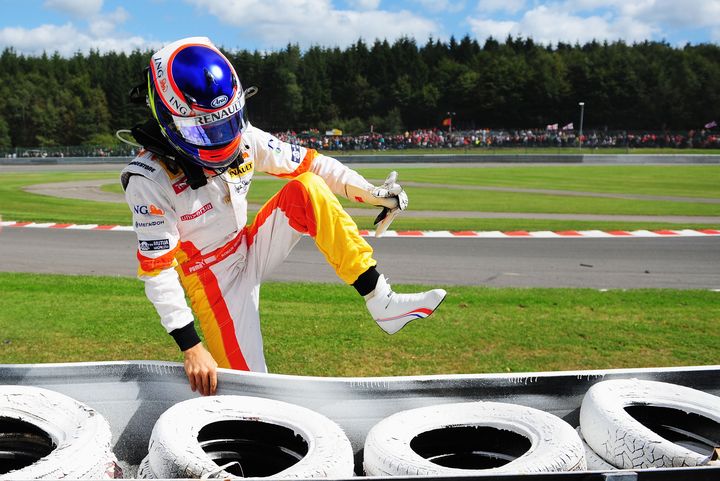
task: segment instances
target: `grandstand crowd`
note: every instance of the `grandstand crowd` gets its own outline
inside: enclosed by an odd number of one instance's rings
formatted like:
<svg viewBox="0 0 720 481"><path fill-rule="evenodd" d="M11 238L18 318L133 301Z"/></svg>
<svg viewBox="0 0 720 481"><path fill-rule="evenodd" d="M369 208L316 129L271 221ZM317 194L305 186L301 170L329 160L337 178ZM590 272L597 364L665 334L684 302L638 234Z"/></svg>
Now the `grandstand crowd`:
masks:
<svg viewBox="0 0 720 481"><path fill-rule="evenodd" d="M354 150L388 150L392 149L493 148L513 147L518 148L541 147L576 147L580 145L595 148L611 147L636 148L720 148L720 135L707 129L683 133L644 133L592 131L580 135L574 131L520 130L466 130L450 131L439 129L424 129L395 134L370 133L358 135L323 135L318 131L312 131L297 133L290 131L275 134L282 140L321 150L341 151Z"/></svg>
<svg viewBox="0 0 720 481"><path fill-rule="evenodd" d="M485 129L452 131L445 129L434 128L409 131L399 134L386 134L375 132L353 135L323 133L317 130L299 132L289 131L274 133L281 140L324 151L378 151L412 149L459 149L548 148L584 147L598 149L614 147L632 149L639 148L720 149L720 133L715 129L700 129L682 133L658 132L594 131L583 132L582 137L576 130L495 130ZM71 147L57 147L7 150L0 153L0 157L81 157L132 156L137 150L123 144L114 147L81 146Z"/></svg>

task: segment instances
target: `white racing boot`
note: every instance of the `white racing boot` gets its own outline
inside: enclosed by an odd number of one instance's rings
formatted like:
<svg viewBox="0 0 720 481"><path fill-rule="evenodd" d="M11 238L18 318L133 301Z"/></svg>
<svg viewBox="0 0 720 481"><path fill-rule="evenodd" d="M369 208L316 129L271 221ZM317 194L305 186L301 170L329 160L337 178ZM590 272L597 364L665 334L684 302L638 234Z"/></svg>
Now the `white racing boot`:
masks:
<svg viewBox="0 0 720 481"><path fill-rule="evenodd" d="M389 334L393 334L400 330L408 323L416 319L425 318L432 314L444 299L446 295L446 291L442 289L435 289L421 293L411 294L399 294L392 291L384 276L380 274L375 290L366 296L366 306L373 318L382 329Z"/></svg>

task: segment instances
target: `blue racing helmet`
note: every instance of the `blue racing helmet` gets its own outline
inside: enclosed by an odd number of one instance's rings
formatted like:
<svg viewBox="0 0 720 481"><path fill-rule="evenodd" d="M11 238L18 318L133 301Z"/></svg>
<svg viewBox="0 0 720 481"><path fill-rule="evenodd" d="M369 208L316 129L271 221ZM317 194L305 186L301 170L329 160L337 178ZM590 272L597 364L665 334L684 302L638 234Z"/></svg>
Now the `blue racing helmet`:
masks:
<svg viewBox="0 0 720 481"><path fill-rule="evenodd" d="M245 96L237 74L227 58L205 37L191 37L173 42L154 54L151 60L148 78L148 104L164 135L173 146L196 164L212 170L226 169L237 157L240 151L240 138L247 124L245 112Z"/></svg>

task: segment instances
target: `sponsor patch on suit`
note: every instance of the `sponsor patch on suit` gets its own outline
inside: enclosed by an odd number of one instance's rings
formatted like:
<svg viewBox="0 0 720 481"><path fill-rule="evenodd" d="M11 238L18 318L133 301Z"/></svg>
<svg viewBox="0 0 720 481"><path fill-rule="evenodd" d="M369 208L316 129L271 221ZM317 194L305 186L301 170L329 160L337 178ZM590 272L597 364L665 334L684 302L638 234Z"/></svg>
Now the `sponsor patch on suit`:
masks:
<svg viewBox="0 0 720 481"><path fill-rule="evenodd" d="M250 162L245 162L236 167L228 168L227 172L230 177L241 177L253 171L254 165L253 161L248 161Z"/></svg>
<svg viewBox="0 0 720 481"><path fill-rule="evenodd" d="M187 179L184 175L182 178L172 184L173 189L176 194L177 195L178 195L185 191L189 186L188 182L187 184Z"/></svg>
<svg viewBox="0 0 720 481"><path fill-rule="evenodd" d="M207 212L213 209L212 203L207 203L199 209L193 213L180 216L180 221L189 221L197 218L203 215Z"/></svg>
<svg viewBox="0 0 720 481"><path fill-rule="evenodd" d="M158 239L156 240L145 240L139 241L139 251L149 251L168 250L170 247L169 239Z"/></svg>

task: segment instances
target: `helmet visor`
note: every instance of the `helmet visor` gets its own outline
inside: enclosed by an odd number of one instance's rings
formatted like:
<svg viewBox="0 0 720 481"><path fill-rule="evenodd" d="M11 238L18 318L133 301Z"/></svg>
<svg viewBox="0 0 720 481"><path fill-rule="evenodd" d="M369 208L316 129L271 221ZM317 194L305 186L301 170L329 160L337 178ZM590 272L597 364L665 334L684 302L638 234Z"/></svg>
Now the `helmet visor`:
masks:
<svg viewBox="0 0 720 481"><path fill-rule="evenodd" d="M239 137L245 129L247 124L245 113L245 100L243 94L236 96L236 100L224 108L213 112L206 112L190 117L172 116L172 123L170 127L188 143L196 147L209 148L225 145Z"/></svg>

